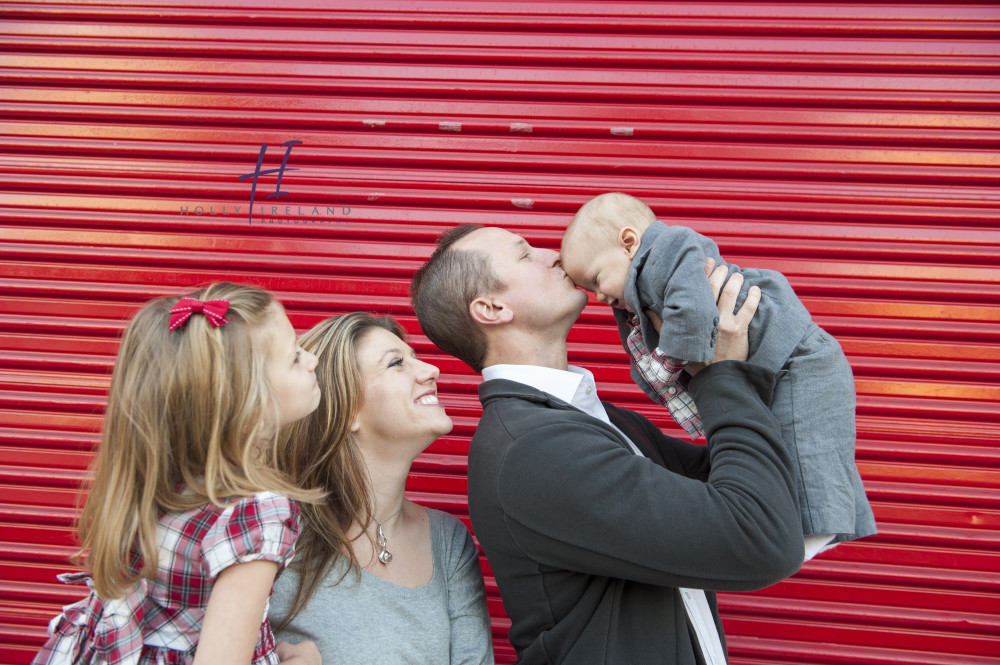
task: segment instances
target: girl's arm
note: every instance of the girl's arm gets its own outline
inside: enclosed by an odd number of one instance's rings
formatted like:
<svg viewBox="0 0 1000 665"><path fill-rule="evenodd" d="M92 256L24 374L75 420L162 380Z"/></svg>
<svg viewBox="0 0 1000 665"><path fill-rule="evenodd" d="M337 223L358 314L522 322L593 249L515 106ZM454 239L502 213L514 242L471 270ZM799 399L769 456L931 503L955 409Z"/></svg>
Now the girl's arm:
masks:
<svg viewBox="0 0 1000 665"><path fill-rule="evenodd" d="M267 602L279 566L272 561L259 560L229 566L218 575L210 595L194 660L194 665L246 665L251 662L259 636ZM280 658L283 652L289 658L282 661L283 665L320 665L319 653L311 642L303 642L296 645L286 645L292 647L291 652L283 646L279 653Z"/></svg>

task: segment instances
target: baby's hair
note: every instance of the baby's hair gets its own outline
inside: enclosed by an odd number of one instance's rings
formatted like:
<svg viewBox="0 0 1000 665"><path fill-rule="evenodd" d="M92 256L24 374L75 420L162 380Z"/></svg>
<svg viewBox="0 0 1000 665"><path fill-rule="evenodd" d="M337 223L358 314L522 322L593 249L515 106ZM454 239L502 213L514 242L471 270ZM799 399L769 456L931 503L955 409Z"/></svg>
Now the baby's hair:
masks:
<svg viewBox="0 0 1000 665"><path fill-rule="evenodd" d="M646 204L636 197L620 192L612 192L599 195L585 203L578 211L567 229L566 234L581 232L583 236L589 240L603 243L614 242L622 226L630 226L638 230L640 234L656 221L655 214Z"/></svg>
<svg viewBox="0 0 1000 665"><path fill-rule="evenodd" d="M315 500L317 493L297 489L275 467L277 432L265 432L263 422L277 422L276 405L266 378L267 347L270 341L267 324L281 306L267 290L220 282L188 295L202 301L228 299L227 323L214 328L206 316L194 313L182 326L170 332L171 309L180 297L160 297L146 304L131 321L124 334L113 372L100 445L95 460L93 482L78 525L82 547L77 559L85 558L99 596L106 600L120 597L139 576L153 578L158 564L156 528L163 511L183 511L209 504L223 505L229 499L265 491L279 492L298 499ZM273 445L263 445L269 435Z"/></svg>

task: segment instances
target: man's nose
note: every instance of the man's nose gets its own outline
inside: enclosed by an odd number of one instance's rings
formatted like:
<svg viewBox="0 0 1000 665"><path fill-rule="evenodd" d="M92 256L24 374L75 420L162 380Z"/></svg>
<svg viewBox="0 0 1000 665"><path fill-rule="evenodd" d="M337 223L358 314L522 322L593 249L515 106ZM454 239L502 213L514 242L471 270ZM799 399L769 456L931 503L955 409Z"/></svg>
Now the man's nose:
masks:
<svg viewBox="0 0 1000 665"><path fill-rule="evenodd" d="M558 251L547 249L540 250L536 250L536 252L543 260L546 266L553 267L560 264L560 255Z"/></svg>

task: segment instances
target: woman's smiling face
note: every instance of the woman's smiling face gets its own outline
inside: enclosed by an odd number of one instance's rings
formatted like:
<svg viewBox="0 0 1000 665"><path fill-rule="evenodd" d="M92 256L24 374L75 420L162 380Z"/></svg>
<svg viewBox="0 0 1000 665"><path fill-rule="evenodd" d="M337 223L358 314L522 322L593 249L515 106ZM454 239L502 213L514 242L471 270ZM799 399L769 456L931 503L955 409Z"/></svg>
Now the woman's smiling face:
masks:
<svg viewBox="0 0 1000 665"><path fill-rule="evenodd" d="M412 349L395 334L380 328L373 328L357 343L356 352L364 388L363 401L352 428L361 442L421 441L425 447L438 437L451 431L453 422L438 402L437 389L438 368L416 358Z"/></svg>

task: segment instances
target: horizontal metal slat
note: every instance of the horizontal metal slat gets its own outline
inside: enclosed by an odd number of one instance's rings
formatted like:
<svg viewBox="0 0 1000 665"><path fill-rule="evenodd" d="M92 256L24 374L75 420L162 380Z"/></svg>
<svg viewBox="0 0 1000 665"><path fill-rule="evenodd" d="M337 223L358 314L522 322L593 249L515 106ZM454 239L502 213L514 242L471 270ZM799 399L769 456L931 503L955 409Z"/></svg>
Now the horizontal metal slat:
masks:
<svg viewBox="0 0 1000 665"><path fill-rule="evenodd" d="M168 271L183 261L193 279L253 279L279 290L299 330L330 314L376 305L400 315L419 354L442 366L442 397L456 421L454 432L417 459L411 497L466 518L463 455L480 412L474 375L430 346L409 311L406 284L442 229L469 219L514 227L542 246L557 248L562 229L580 202L612 188L639 194L661 214L715 236L728 259L785 270L818 320L841 339L860 382L858 459L882 527L881 535L825 553L788 582L723 605L733 663L971 663L985 659L982 637L996 619L996 445L1000 424L995 416L998 216L996 141L997 10L989 4L621 3L424 2L405 11L385 0L328 3L256 1L72 3L44 1L3 6L6 87L0 90L0 150L0 252L0 384L0 452L10 481L0 489L11 539L30 549L34 525L54 524L67 537L77 493L66 487L28 487L22 470L42 467L26 450L48 451L56 467L82 472L101 421L82 412L102 390L123 322L143 299L188 288ZM250 195L235 178L249 170L261 142L278 144L300 130L293 192L301 200L352 205L351 219L334 227L251 227L234 218L180 215L179 206L243 203ZM661 411L630 385L607 308L590 304L572 336L570 357L596 369L603 394L638 409L675 434ZM37 644L46 613L36 608L29 621L0 616L0 661L25 662L15 644ZM62 567L57 556L37 565L15 547L15 561L0 562L0 594L16 570L38 580ZM488 585L498 663L514 660L493 578ZM52 611L68 593L53 581L22 589ZM317 258L313 267L282 267L300 257Z"/></svg>

